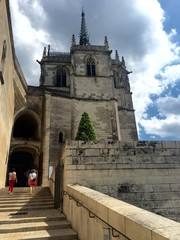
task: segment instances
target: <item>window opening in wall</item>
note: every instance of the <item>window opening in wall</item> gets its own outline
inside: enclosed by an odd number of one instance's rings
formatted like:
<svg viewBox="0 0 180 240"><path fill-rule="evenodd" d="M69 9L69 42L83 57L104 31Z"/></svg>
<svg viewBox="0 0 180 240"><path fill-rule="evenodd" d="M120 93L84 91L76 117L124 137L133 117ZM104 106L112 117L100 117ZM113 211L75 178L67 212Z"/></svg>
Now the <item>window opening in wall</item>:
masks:
<svg viewBox="0 0 180 240"><path fill-rule="evenodd" d="M59 141L57 142L62 143L63 143L63 133L61 131L59 134Z"/></svg>
<svg viewBox="0 0 180 240"><path fill-rule="evenodd" d="M6 57L7 49L7 45L6 40L4 40L3 45L2 57L2 61L4 61Z"/></svg>
<svg viewBox="0 0 180 240"><path fill-rule="evenodd" d="M56 85L58 87L65 87L66 85L66 72L64 68L60 68L57 72Z"/></svg>
<svg viewBox="0 0 180 240"><path fill-rule="evenodd" d="M116 89L116 78L114 76L114 86Z"/></svg>
<svg viewBox="0 0 180 240"><path fill-rule="evenodd" d="M1 59L1 63L0 76L0 80L1 84L4 84L3 72L4 66L5 61L7 52L7 45L6 40L4 40L3 45L2 54Z"/></svg>
<svg viewBox="0 0 180 240"><path fill-rule="evenodd" d="M4 84L4 80L3 75L1 70L0 73L0 81L2 85Z"/></svg>
<svg viewBox="0 0 180 240"><path fill-rule="evenodd" d="M91 57L87 59L87 76L90 76L91 77L96 75L95 62L93 58Z"/></svg>

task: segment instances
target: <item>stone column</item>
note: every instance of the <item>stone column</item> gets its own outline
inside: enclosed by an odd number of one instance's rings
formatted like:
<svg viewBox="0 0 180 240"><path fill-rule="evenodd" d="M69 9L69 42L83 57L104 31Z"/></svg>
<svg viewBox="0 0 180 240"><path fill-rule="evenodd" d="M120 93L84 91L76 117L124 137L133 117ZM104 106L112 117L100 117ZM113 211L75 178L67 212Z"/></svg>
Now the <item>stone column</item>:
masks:
<svg viewBox="0 0 180 240"><path fill-rule="evenodd" d="M49 157L50 139L50 122L51 116L50 118L51 112L51 96L49 92L45 92L44 105L44 110L43 108L44 114L43 131L43 159L42 176L42 186L49 186Z"/></svg>

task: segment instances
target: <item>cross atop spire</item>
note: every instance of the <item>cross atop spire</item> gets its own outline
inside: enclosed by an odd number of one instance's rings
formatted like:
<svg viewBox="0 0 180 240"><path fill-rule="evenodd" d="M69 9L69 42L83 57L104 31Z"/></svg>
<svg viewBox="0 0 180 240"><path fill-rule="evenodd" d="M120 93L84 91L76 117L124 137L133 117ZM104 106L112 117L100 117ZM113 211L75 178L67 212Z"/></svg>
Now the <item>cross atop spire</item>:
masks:
<svg viewBox="0 0 180 240"><path fill-rule="evenodd" d="M89 43L89 36L86 25L85 16L84 10L82 7L82 11L81 16L82 16L81 21L81 29L80 36L80 40L79 44L82 45L88 45Z"/></svg>

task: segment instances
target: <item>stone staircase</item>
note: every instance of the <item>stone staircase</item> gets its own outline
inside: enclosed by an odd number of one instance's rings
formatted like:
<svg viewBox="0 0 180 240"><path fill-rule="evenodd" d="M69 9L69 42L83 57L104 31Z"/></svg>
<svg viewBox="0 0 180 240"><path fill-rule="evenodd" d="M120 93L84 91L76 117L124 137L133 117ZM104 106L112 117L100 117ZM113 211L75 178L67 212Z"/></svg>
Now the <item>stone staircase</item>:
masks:
<svg viewBox="0 0 180 240"><path fill-rule="evenodd" d="M34 239L38 240L45 239L73 240L78 240L77 233L72 229L71 224L67 221L65 216L58 209L54 209L54 205L53 198L50 192L49 188L36 187L34 195L30 196L29 192L29 188L15 188L13 194L8 194L8 189L1 189L0 194L0 239L8 240L25 239Z"/></svg>

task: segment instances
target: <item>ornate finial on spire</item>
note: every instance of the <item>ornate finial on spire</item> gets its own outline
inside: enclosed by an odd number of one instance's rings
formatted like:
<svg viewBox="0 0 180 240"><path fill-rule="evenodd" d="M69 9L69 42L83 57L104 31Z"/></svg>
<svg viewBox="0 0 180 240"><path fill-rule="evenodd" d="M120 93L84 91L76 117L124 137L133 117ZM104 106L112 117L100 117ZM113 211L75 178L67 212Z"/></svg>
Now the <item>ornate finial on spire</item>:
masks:
<svg viewBox="0 0 180 240"><path fill-rule="evenodd" d="M79 44L82 45L88 45L89 43L89 37L86 25L85 19L85 15L83 7L82 6L82 10L81 17L82 15L81 22L81 29L80 36L80 40Z"/></svg>
<svg viewBox="0 0 180 240"><path fill-rule="evenodd" d="M73 33L72 38L71 45L76 45L76 41L75 36Z"/></svg>
<svg viewBox="0 0 180 240"><path fill-rule="evenodd" d="M119 61L119 55L117 50L115 50L115 59Z"/></svg>
<svg viewBox="0 0 180 240"><path fill-rule="evenodd" d="M50 54L50 45L48 45L48 57Z"/></svg>
<svg viewBox="0 0 180 240"><path fill-rule="evenodd" d="M122 55L122 65L126 68L124 57Z"/></svg>
<svg viewBox="0 0 180 240"><path fill-rule="evenodd" d="M44 47L43 53L43 57L46 57L46 47Z"/></svg>
<svg viewBox="0 0 180 240"><path fill-rule="evenodd" d="M109 47L109 42L108 44L107 36L105 36L104 41L104 45L107 47Z"/></svg>

